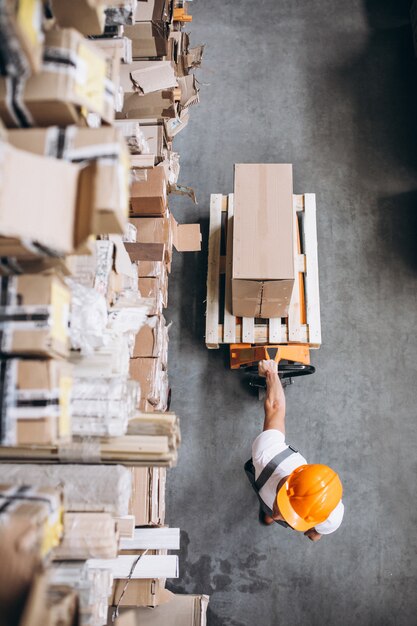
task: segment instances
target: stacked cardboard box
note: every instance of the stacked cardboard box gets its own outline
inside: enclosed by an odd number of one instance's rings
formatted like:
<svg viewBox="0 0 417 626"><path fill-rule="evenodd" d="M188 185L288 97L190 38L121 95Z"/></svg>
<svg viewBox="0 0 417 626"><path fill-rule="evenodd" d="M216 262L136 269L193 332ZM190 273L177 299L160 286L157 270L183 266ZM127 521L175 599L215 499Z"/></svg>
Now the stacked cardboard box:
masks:
<svg viewBox="0 0 417 626"><path fill-rule="evenodd" d="M178 224L169 208L170 193L194 195L191 189L178 185L179 155L173 148L173 139L188 123L190 107L200 100L194 70L200 66L204 47L190 48L189 36L181 29L191 19L182 3L172 0L74 0L70 7L66 0L8 2L0 20L0 156L3 166L0 193L0 453L3 480L0 545L4 558L0 567L0 613L8 616L18 609L15 622L25 626L85 624L98 626L106 624L108 607L124 586L122 606L155 606L176 599L165 590L165 577L178 576L178 556L166 552L180 546L160 545L146 535L138 546L136 526L162 527L165 522L166 468L175 464L180 440L179 419L169 412L168 353L168 326L163 315L168 302L168 283L174 248L180 252L201 250L200 225ZM137 542L119 547L120 536ZM47 503L50 516L42 517Z"/></svg>

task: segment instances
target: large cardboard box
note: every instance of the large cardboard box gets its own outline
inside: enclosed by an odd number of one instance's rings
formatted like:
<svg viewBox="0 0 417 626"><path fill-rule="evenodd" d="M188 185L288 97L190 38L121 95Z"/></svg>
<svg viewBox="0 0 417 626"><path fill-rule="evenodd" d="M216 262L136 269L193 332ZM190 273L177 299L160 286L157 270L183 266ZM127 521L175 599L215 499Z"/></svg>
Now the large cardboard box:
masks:
<svg viewBox="0 0 417 626"><path fill-rule="evenodd" d="M137 608L132 611L134 615L133 623L140 624L140 626L176 626L206 626L207 622L206 615L209 597L205 595L184 595L174 594L170 602L157 607L153 609L147 608ZM131 609L122 609L122 616L125 612Z"/></svg>
<svg viewBox="0 0 417 626"><path fill-rule="evenodd" d="M105 3L100 0L71 0L71 4L64 0L52 0L52 8L54 16L61 28L74 28L84 35L99 35L103 33L105 22Z"/></svg>
<svg viewBox="0 0 417 626"><path fill-rule="evenodd" d="M43 275L25 275L6 277L1 280L2 302L8 303L2 306L0 349L3 354L43 357L67 357L69 353L69 331L68 327L71 297L70 291L60 276L56 274L51 273Z"/></svg>
<svg viewBox="0 0 417 626"><path fill-rule="evenodd" d="M164 167L158 166L148 170L146 181L134 182L131 187L130 210L130 215L134 217L143 216L164 216L167 209L167 184Z"/></svg>
<svg viewBox="0 0 417 626"><path fill-rule="evenodd" d="M173 598L173 594L169 591L165 589L165 579L132 579L126 587L126 579L119 579L114 581L112 595L109 603L112 607L119 605L123 607L156 607L169 601Z"/></svg>
<svg viewBox="0 0 417 626"><path fill-rule="evenodd" d="M108 84L106 55L92 42L73 29L50 30L46 35L42 71L27 80L11 91L9 83L3 77L0 81L0 115L7 127L32 126L49 126L55 124L62 126L83 121L87 112L94 113L107 123L112 123L114 116L114 87Z"/></svg>
<svg viewBox="0 0 417 626"><path fill-rule="evenodd" d="M136 60L141 59L154 58L158 58L166 56L168 51L168 41L169 25L163 22L154 22L150 21L137 22L133 25L124 27L125 35L132 40L132 58ZM145 3L140 4L149 4L149 2Z"/></svg>
<svg viewBox="0 0 417 626"><path fill-rule="evenodd" d="M123 233L126 225L129 203L130 165L130 157L124 135L115 127L85 128L71 126L63 130L56 127L33 129L9 130L9 142L16 147L40 155L45 155L83 164L80 174L80 192L84 197L79 197L79 202L91 207L92 216L91 229L94 234L113 233Z"/></svg>
<svg viewBox="0 0 417 626"><path fill-rule="evenodd" d="M232 307L234 316L270 318L287 316L295 279L294 258L294 229L292 164L235 164L233 248Z"/></svg>
<svg viewBox="0 0 417 626"><path fill-rule="evenodd" d="M43 256L46 248L62 254L71 252L77 242L74 236L79 172L79 168L72 164L18 150L6 143L0 141L0 152L2 163L2 175L0 183L0 256L11 256L20 255L24 257Z"/></svg>

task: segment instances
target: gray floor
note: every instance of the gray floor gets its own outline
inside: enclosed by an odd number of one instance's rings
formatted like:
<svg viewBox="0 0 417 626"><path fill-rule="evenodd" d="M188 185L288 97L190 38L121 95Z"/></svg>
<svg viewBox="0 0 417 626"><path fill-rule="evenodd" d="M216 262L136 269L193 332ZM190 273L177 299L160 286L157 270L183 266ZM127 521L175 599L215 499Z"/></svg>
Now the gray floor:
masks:
<svg viewBox="0 0 417 626"><path fill-rule="evenodd" d="M182 156L181 183L194 185L200 202L196 208L184 200L175 203L177 219L185 221L201 220L204 237L203 253L176 255L170 286L168 318L173 320L170 348L170 374L173 391L173 407L181 417L183 440L178 467L170 472L168 486L168 518L171 525L182 527L181 574L172 588L181 592L210 594L209 626L343 625L417 625L416 388L416 330L417 122L416 72L406 3L329 0L197 1L193 7L192 42L207 44L201 91L201 104L192 111L192 121L175 143ZM310 461L327 463L339 471L344 482L346 514L342 529L315 546L298 533L258 526L256 501L241 467L250 455L250 444L261 428L262 407L243 384L239 375L228 370L225 351L208 351L203 343L209 194L232 192L234 162L293 162L296 192L317 193L323 340L323 348L314 354L315 376L298 381L288 390L287 436Z"/></svg>

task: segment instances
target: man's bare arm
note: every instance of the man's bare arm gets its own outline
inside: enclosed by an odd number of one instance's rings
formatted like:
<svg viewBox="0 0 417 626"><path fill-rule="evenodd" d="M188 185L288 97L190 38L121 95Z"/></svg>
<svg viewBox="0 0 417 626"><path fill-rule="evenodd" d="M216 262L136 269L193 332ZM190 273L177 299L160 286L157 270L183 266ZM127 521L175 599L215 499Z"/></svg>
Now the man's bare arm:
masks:
<svg viewBox="0 0 417 626"><path fill-rule="evenodd" d="M304 533L304 535L310 539L311 541L315 542L319 541L322 537L323 536L319 533L313 528Z"/></svg>
<svg viewBox="0 0 417 626"><path fill-rule="evenodd" d="M264 403L265 415L264 426L263 430L275 429L281 431L285 436L285 410L286 408L285 397L281 382L278 375L277 362L270 360L259 361L258 371L260 375L266 377L266 382L267 386L265 404Z"/></svg>

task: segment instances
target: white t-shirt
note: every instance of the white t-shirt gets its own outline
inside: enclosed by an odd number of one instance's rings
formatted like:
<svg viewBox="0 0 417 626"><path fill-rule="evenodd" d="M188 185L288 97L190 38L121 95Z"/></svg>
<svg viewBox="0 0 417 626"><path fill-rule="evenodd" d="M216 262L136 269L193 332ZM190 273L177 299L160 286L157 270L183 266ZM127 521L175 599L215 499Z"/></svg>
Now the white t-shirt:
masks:
<svg viewBox="0 0 417 626"><path fill-rule="evenodd" d="M254 441L252 447L252 459L255 470L255 478L257 479L264 468L276 455L288 448L285 442L285 435L280 431L275 429L271 429L262 432ZM301 454L297 452L283 460L260 491L259 494L267 506L272 510L278 484L282 479L290 474L297 468L302 465L307 464L306 460ZM344 510L344 506L342 500L330 514L327 520L315 526L316 531L320 534L330 534L339 528L343 518Z"/></svg>

